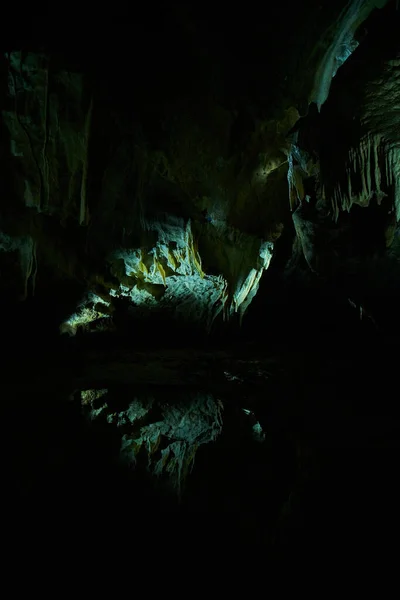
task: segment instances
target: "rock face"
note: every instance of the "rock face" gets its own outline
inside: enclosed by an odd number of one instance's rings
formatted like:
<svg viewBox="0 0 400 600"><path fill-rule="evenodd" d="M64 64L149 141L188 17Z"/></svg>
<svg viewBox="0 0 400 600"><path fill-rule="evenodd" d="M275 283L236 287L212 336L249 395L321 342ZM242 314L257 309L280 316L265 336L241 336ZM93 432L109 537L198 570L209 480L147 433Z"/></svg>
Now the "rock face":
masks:
<svg viewBox="0 0 400 600"><path fill-rule="evenodd" d="M274 122L261 125L254 135L255 155L242 171L233 190L236 156L228 157L227 150L233 115L222 107L211 106L202 123L198 123L185 114L173 127L170 142L151 147L146 139L141 139L131 115L108 115L83 74L66 72L53 67L50 56L10 51L6 56L8 94L7 109L2 112L10 148L9 192L13 198L12 208L5 207L5 219L11 219L17 210L22 222L10 226L14 242L3 243L4 251L20 248L25 257L29 245L32 257L20 262L25 282L31 275L30 263L35 262L37 238L32 242L32 235L46 237L39 245L39 262L44 260L74 277L80 267L86 280L97 273L88 273L91 255L100 253L104 261L97 274L103 278L108 269L116 276L113 295L129 296L134 304L150 306L159 300L183 313L192 304L202 304L200 311L190 310L190 316L208 323L222 310L226 316L248 305L257 289L258 282L272 255L273 241L279 232L282 211L269 207L259 214L263 221L253 228L251 207L266 195L267 175L280 168L283 182L285 157L279 145L284 145L283 132L293 124L294 112L280 134ZM60 249L62 264L54 257L58 225L71 232L70 240L64 235L67 247ZM76 247L82 259L84 238L89 249L82 268L77 265ZM71 238L77 226L87 228L80 240ZM269 154L260 153L269 138L275 145ZM204 248L209 274L203 268L199 245ZM49 224L53 239L44 230L45 222ZM102 155L96 151L100 143ZM125 268L118 267L123 260Z"/></svg>
<svg viewBox="0 0 400 600"><path fill-rule="evenodd" d="M395 284L400 272L400 258L397 236L400 218L399 203L399 166L400 136L399 107L400 79L399 13L394 4L365 23L368 33L349 59L340 69L332 83L329 97L319 112L315 111L299 123L294 135L290 161L289 184L292 202L302 205L293 213L293 220L305 259L310 267L321 276L336 281L349 296L355 295L360 305L365 302L390 328L388 315L393 313L398 297Z"/></svg>
<svg viewBox="0 0 400 600"><path fill-rule="evenodd" d="M15 159L14 188L16 199L27 207L36 209L39 213L54 216L60 220L70 215L77 219L81 225L87 224L88 149L93 105L90 93L86 88L83 74L51 70L50 56L14 51L6 54L8 70L8 109L2 111L2 116L9 135L11 155Z"/></svg>
<svg viewBox="0 0 400 600"><path fill-rule="evenodd" d="M149 467L153 475L159 477L167 475L169 481L180 496L187 476L193 467L197 449L200 445L215 441L222 429L222 416L223 406L221 402L214 399L211 395L198 393L186 394L181 398L175 397L172 404L166 400L160 405L152 396L135 398L123 409L115 410L116 399L106 390L86 390L81 392L83 403L90 420L101 419L118 428L121 433L121 456L130 465L136 465L137 461Z"/></svg>
<svg viewBox="0 0 400 600"><path fill-rule="evenodd" d="M81 60L60 53L10 49L2 57L2 157L7 167L3 174L7 198L0 211L4 235L2 260L11 268L10 251L20 266L9 285L9 293L20 298L49 287L45 279L69 279L85 286L88 294L81 300L90 312L99 303L113 313L113 297L129 298L135 307L164 309L209 327L218 314L228 318L238 312L242 316L256 293L263 273L269 266L276 241L288 220L289 208L284 200L290 144L286 136L299 117L298 109L312 96L313 76L328 79L349 54L353 32L375 6L375 2L359 1L316 12L312 1L299 16L307 32L302 54L303 84L299 87L297 79L271 69L271 84L277 78L286 82L283 96L278 85L263 106L264 87L257 99L254 86L260 57L256 56L266 32L258 29L235 74L225 48L208 26L189 12L168 18L177 30L174 50L163 33L158 42L161 47L168 42L164 61L177 61L173 70L155 67L152 79L139 64L134 86L125 83L130 58L118 60L122 50L119 43L111 56L86 54ZM245 26L239 23L224 33L228 49L235 39L235 27ZM183 46L187 48L191 72L178 60ZM277 15L277 28L293 29ZM265 57L274 45L272 37L264 47ZM207 28L209 47L199 42ZM314 14L318 27L310 25L309 14ZM134 52L141 45L136 37ZM320 35L328 26L330 35Z"/></svg>
<svg viewBox="0 0 400 600"><path fill-rule="evenodd" d="M332 93L321 114L324 136L331 139L333 135L339 138L340 145L334 154L323 141L320 153L322 192L323 198L332 203L332 208L336 219L340 210L350 210L353 204L367 206L374 199L380 204L384 198L388 198L392 204L398 221L400 220L399 159L400 145L400 125L398 108L400 101L400 43L396 34L399 24L398 14L394 14L390 23L377 21L368 35L375 39L375 43L361 44L347 64L343 66L332 86ZM351 95L342 92L351 89Z"/></svg>

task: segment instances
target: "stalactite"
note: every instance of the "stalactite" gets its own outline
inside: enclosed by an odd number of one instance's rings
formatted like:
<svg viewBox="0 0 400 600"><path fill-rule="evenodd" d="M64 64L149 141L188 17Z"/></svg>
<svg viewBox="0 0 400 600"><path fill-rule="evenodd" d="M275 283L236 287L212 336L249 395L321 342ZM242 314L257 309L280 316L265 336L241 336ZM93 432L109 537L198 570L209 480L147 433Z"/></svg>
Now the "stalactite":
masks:
<svg viewBox="0 0 400 600"><path fill-rule="evenodd" d="M93 108L93 97L92 95L85 121L84 132L84 153L80 198L80 212L79 221L80 225L86 225L88 220L87 192L88 170L88 156L90 132Z"/></svg>
<svg viewBox="0 0 400 600"><path fill-rule="evenodd" d="M382 180L380 171L379 166L378 144L376 143L376 139L374 139L373 147L374 149L374 168L375 166L374 172L375 186L378 194L381 196L381 180Z"/></svg>
<svg viewBox="0 0 400 600"><path fill-rule="evenodd" d="M43 120L44 126L44 138L42 151L43 179L43 205L40 209L47 211L49 207L50 194L49 185L49 163L47 153L47 149L49 133L49 112L48 108L49 94L49 64L45 70L45 72L44 101L44 116Z"/></svg>
<svg viewBox="0 0 400 600"><path fill-rule="evenodd" d="M35 294L36 284L36 280L38 268L37 253L37 245L35 241L33 241L32 252L32 262L34 262L35 268L34 266L34 270L32 274L32 296L36 295Z"/></svg>
<svg viewBox="0 0 400 600"><path fill-rule="evenodd" d="M28 289L29 281L31 277L36 254L35 244L31 238L29 238L21 245L20 252L21 268L23 272L24 282L24 287L23 300L26 300L28 296Z"/></svg>
<svg viewBox="0 0 400 600"><path fill-rule="evenodd" d="M293 161L292 150L291 150L288 155L288 165L287 178L288 184L289 200L290 210L292 211L294 208L295 203L294 200L295 195L294 192L294 182L293 165Z"/></svg>
<svg viewBox="0 0 400 600"><path fill-rule="evenodd" d="M335 185L331 193L331 202L336 221L341 210L350 210L353 204L358 204L366 207L375 195L378 204L387 195L390 187L394 186L394 195L393 202L396 209L397 220L400 220L400 187L399 183L400 177L400 146L394 144L390 145L380 134L372 136L368 134L360 142L359 147L349 149L347 164L345 171L346 175L342 182ZM357 180L361 187L357 193Z"/></svg>

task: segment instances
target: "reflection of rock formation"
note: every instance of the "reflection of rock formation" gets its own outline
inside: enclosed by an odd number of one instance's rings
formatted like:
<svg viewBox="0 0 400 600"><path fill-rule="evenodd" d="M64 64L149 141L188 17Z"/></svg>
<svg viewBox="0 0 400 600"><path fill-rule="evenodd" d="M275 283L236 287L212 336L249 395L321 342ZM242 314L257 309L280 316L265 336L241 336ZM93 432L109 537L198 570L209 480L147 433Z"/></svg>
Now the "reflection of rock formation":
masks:
<svg viewBox="0 0 400 600"><path fill-rule="evenodd" d="M109 427L118 429L121 437L121 457L128 465L147 467L152 474L161 479L162 475L180 496L186 479L193 467L197 450L200 445L215 441L222 431L222 422L223 405L210 394L193 392L175 395L173 405L166 400L157 402L154 396L145 395L126 400L119 392L103 390L82 390L81 395L84 411L92 421L107 423Z"/></svg>

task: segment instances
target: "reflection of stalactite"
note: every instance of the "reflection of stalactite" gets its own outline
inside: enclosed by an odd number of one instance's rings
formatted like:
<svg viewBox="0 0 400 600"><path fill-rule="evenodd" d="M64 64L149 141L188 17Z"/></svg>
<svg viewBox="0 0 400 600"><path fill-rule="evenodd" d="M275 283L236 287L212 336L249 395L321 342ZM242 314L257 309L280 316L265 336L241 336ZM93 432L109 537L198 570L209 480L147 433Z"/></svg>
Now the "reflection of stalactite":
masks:
<svg viewBox="0 0 400 600"><path fill-rule="evenodd" d="M92 95L85 121L84 132L84 142L83 165L80 199L80 212L79 221L80 225L86 225L88 221L87 191L88 173L88 153L90 133L91 124L93 108L93 97Z"/></svg>

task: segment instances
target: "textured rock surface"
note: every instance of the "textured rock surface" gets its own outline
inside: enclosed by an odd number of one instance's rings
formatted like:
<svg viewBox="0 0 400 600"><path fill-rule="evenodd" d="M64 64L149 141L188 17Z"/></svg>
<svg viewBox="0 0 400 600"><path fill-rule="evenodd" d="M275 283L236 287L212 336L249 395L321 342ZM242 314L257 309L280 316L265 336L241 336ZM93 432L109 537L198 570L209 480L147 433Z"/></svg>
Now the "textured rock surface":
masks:
<svg viewBox="0 0 400 600"><path fill-rule="evenodd" d="M387 23L381 25L386 34L385 40L377 23L376 31L372 30L369 35L376 36L377 44L362 44L355 52L351 60L341 69L333 86L331 95L321 114L324 136L330 138L334 135L340 138L340 152L333 156L327 143L323 143L320 154L321 174L323 185L322 196L332 203L335 219L341 210L349 210L354 203L366 207L373 198L379 203L388 196L395 210L397 220L400 220L399 162L400 140L399 106L400 102L400 46L398 38L399 16L394 14L388 30ZM351 84L351 96L343 94L343 90L350 89Z"/></svg>
<svg viewBox="0 0 400 600"><path fill-rule="evenodd" d="M289 160L289 189L292 205L301 204L292 215L298 238L295 248L300 249L309 267L323 278L331 279L359 308L365 303L378 322L389 328L396 327L395 308L398 298L397 282L400 271L400 257L397 240L399 225L399 170L400 126L398 105L400 101L399 58L399 12L393 4L366 22L367 34L334 78L329 97L319 112L314 111L297 125L293 133L293 144Z"/></svg>
<svg viewBox="0 0 400 600"><path fill-rule="evenodd" d="M150 396L135 398L130 402L124 398L116 397L104 390L102 395L91 390L81 392L84 404L91 420L103 419L110 425L117 427L121 433L121 456L130 466L135 466L138 461L157 477L166 476L168 482L180 496L188 475L193 467L196 453L199 445L215 441L222 429L222 420L223 404L208 394L187 392L180 396L175 394L171 404L166 397L162 403ZM88 397L95 399L88 401Z"/></svg>
<svg viewBox="0 0 400 600"><path fill-rule="evenodd" d="M81 59L52 52L8 51L2 59L2 153L9 166L4 174L8 199L2 208L2 230L15 241L1 248L23 246L24 257L12 291L19 298L46 286L46 277L67 278L85 285L89 294L94 291L94 279L109 282L100 291L103 296L130 297L134 306L159 306L209 326L217 315L243 314L257 291L262 273L269 267L274 245L288 219L289 208L284 200L290 145L286 136L316 88L320 105L326 97L328 81L353 48L351 38L356 29L377 3L359 0L328 7L311 2L297 13L304 28L296 64L285 47L277 65L267 73L273 93L264 98L265 90L257 87L259 51L267 58L275 43L257 26L252 42L235 68L236 29L246 25L235 22L232 30L224 29L222 38L188 8L174 17L177 31L176 49L166 48L165 61L178 61L166 74L157 67L152 80L138 67L137 87L123 84L129 61L87 52ZM191 83L185 84L186 68L179 61L180 44L186 44L192 64ZM293 22L286 23L278 17L277 26L296 39ZM208 30L208 47L200 40ZM114 264L124 259L125 271ZM213 52L223 61L213 64ZM103 79L102 67L112 70ZM232 49L232 56L226 56L225 46ZM168 40L160 36L160 47ZM110 289L110 269L114 278ZM295 179L301 186L301 173Z"/></svg>
<svg viewBox="0 0 400 600"><path fill-rule="evenodd" d="M266 202L267 211L254 231L252 208L267 193L266 176L286 161L276 141L276 124L254 133L256 154L237 181L232 175L235 159L225 158L233 117L229 111L213 105L199 123L184 114L172 127L169 144L149 149L147 142L140 143L127 114L118 116L116 128L107 135L106 163L92 148L91 164L96 180L98 171L102 172L97 193L90 196L89 143L103 118L108 118L108 128L113 125L108 115L93 109L93 95L83 75L54 69L48 56L13 52L6 55L8 71L8 109L2 112L11 147L10 193L14 206L5 206L5 220L17 210L21 214L23 235L32 233L42 237L39 247L39 259L65 270L73 277L77 275L76 239L65 237L64 264L56 263L52 245L57 242L43 232L45 217L51 217L50 226L56 228L59 221L73 234L73 221L81 226L90 225L86 235L89 252L100 253L112 262L125 260L125 272L111 268L119 279L121 294L129 290L133 304L150 303L154 296L183 313L190 304L190 292L205 305L196 317L207 323L221 311L228 299L225 314L247 305L254 294L263 269L268 267L275 237L280 228L279 211ZM197 243L204 245L209 268L218 275L208 275L203 270ZM257 154L268 145L268 139L273 139L272 155ZM25 211L23 207L36 211L43 217ZM282 132L294 123L290 118ZM15 235L14 247L21 244ZM107 266L99 264L98 269L105 271ZM178 279L186 279L182 286Z"/></svg>

